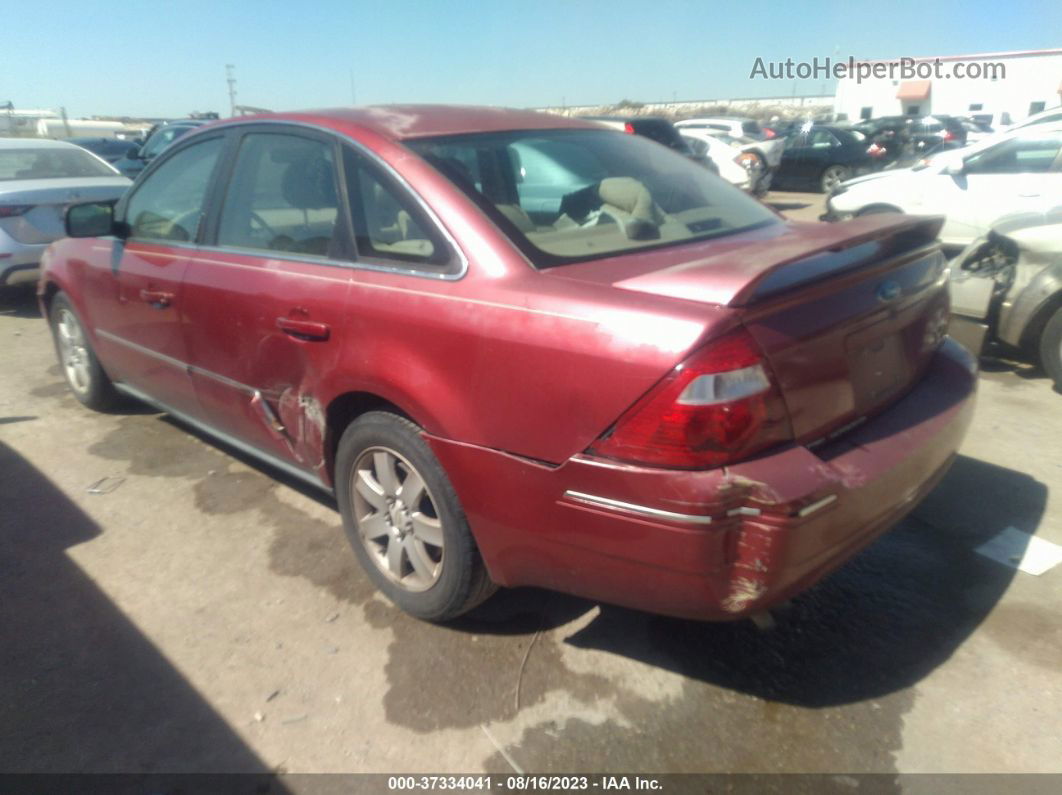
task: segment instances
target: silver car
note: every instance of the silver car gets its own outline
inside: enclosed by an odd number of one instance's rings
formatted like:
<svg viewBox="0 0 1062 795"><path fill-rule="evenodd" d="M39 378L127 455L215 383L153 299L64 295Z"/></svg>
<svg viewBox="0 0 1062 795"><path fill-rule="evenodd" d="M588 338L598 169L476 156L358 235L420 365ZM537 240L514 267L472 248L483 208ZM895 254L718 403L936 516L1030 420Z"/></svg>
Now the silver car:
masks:
<svg viewBox="0 0 1062 795"><path fill-rule="evenodd" d="M73 144L48 139L0 138L0 287L37 280L41 255L49 243L64 236L64 214L67 206L77 202L118 200L132 182L99 157Z"/></svg>
<svg viewBox="0 0 1062 795"><path fill-rule="evenodd" d="M1058 390L1062 393L1062 207L1047 212L1018 215L997 222L987 235L972 242L951 264L951 283L952 317L950 333L974 353L979 353L985 341L991 339L1025 351L1038 359Z"/></svg>

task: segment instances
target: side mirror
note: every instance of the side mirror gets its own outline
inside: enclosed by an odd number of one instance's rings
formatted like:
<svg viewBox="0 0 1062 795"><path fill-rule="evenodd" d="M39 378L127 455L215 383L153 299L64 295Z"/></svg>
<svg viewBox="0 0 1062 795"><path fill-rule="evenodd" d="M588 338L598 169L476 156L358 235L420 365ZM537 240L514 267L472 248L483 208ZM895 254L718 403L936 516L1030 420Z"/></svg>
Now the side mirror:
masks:
<svg viewBox="0 0 1062 795"><path fill-rule="evenodd" d="M961 157L954 157L948 156L942 166L941 173L954 177L962 176L965 172L965 163Z"/></svg>
<svg viewBox="0 0 1062 795"><path fill-rule="evenodd" d="M74 238L100 237L115 234L114 207L114 202L89 202L72 205L67 209L65 217L65 228L67 236Z"/></svg>
<svg viewBox="0 0 1062 795"><path fill-rule="evenodd" d="M141 150L141 146L136 146L131 148L125 152L125 157L129 159L134 160L142 159Z"/></svg>

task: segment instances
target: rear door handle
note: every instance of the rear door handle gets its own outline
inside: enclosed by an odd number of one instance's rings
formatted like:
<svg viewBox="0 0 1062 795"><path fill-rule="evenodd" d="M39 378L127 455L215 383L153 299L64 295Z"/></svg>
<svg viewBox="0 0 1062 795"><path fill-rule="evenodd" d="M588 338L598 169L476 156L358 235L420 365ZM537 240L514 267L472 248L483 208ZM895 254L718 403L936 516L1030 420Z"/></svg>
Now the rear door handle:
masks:
<svg viewBox="0 0 1062 795"><path fill-rule="evenodd" d="M325 323L313 321L294 319L286 317L277 317L276 322L277 327L289 335L302 340L324 341L330 338L330 327Z"/></svg>
<svg viewBox="0 0 1062 795"><path fill-rule="evenodd" d="M139 294L141 300L150 304L155 308L164 308L169 307L174 297L173 293L146 289L142 289Z"/></svg>

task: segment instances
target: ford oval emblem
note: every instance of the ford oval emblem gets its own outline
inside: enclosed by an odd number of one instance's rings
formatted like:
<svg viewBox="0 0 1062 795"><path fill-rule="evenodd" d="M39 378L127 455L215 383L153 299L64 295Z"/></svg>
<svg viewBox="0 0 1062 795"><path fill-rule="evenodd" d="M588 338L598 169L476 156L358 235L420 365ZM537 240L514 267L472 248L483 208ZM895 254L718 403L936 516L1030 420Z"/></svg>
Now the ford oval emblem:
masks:
<svg viewBox="0 0 1062 795"><path fill-rule="evenodd" d="M879 301L886 303L896 300L902 293L902 289L899 283L891 279L880 284L876 291L876 296Z"/></svg>

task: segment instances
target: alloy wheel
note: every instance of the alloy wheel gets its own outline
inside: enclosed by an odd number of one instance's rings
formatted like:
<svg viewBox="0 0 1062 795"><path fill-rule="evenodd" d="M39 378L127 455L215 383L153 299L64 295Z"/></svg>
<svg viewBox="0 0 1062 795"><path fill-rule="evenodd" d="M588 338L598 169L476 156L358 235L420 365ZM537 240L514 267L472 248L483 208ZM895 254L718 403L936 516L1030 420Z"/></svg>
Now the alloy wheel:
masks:
<svg viewBox="0 0 1062 795"><path fill-rule="evenodd" d="M70 310L63 308L58 314L56 328L61 363L68 383L73 390L82 395L87 394L91 388L91 360L83 328L74 314Z"/></svg>
<svg viewBox="0 0 1062 795"><path fill-rule="evenodd" d="M838 165L834 165L827 168L823 173L821 181L821 186L824 193L830 193L838 186L848 178L848 169L844 166Z"/></svg>
<svg viewBox="0 0 1062 795"><path fill-rule="evenodd" d="M374 564L393 582L404 589L413 592L425 591L437 582L442 572L444 539L443 529L435 501L422 476L410 462L394 450L384 447L371 447L360 454L352 471L350 489L359 537Z"/></svg>

